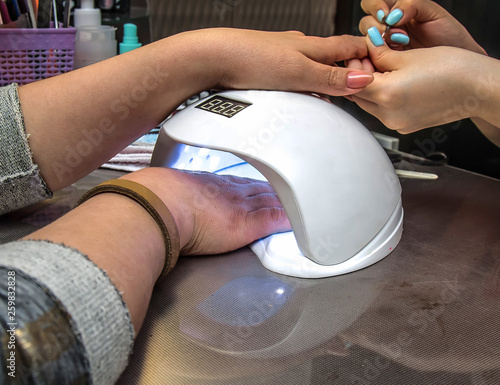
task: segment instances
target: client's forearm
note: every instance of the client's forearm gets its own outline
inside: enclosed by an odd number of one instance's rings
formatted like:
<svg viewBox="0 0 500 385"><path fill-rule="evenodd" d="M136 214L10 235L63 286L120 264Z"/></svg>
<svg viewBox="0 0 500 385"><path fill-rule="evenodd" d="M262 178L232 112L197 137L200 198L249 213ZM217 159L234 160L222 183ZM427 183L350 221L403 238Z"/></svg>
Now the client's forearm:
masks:
<svg viewBox="0 0 500 385"><path fill-rule="evenodd" d="M364 38L350 36L334 36L326 38L307 37L298 32L271 32L216 28L207 30L191 31L172 36L124 54L69 73L19 87L19 94L33 157L50 189L55 191L77 180L105 162L119 151L160 122L189 96L210 88L264 89L294 91L309 91L334 95L354 94L373 81L372 73L341 68L331 63L368 56Z"/></svg>
<svg viewBox="0 0 500 385"><path fill-rule="evenodd" d="M39 165L41 173L51 190L55 191L70 184L101 165L118 152L164 119L183 101L194 94L215 85L209 66L202 66L198 50L186 47L188 39L183 35L178 35L140 48L125 54L55 77L19 87L19 94L30 144L35 162Z"/></svg>
<svg viewBox="0 0 500 385"><path fill-rule="evenodd" d="M111 280L120 292L130 312L136 334L143 321L149 302L153 287L162 270L165 257L165 249L162 235L158 226L149 213L139 204L127 197L112 193L105 193L94 197L53 223L24 238L28 239L47 240L74 248L85 254L96 264L107 273Z"/></svg>

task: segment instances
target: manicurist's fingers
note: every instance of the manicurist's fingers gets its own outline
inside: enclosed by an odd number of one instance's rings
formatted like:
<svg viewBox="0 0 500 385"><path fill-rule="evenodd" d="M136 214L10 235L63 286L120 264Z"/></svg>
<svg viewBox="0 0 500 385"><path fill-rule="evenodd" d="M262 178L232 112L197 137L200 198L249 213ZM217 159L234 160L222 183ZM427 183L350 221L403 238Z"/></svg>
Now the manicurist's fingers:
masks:
<svg viewBox="0 0 500 385"><path fill-rule="evenodd" d="M368 29L366 39L371 61L378 70L382 72L392 71L398 69L401 65L402 55L401 57L402 52L392 50L384 40L376 27L372 27Z"/></svg>
<svg viewBox="0 0 500 385"><path fill-rule="evenodd" d="M365 13L372 15L375 18L381 23L383 23L385 19L390 12L391 6L394 1L374 0L364 0L361 2L361 6Z"/></svg>

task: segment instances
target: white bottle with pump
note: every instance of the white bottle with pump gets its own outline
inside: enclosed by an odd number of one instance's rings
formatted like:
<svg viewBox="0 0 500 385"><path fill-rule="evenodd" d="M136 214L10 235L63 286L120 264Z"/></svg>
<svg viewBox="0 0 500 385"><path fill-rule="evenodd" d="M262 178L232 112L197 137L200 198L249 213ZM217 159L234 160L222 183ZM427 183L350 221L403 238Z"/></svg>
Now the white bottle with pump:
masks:
<svg viewBox="0 0 500 385"><path fill-rule="evenodd" d="M74 11L74 27L77 28L85 26L90 26L97 27L101 25L101 10L98 8L94 8L94 0L81 0L81 8L76 8Z"/></svg>
<svg viewBox="0 0 500 385"><path fill-rule="evenodd" d="M98 8L94 8L94 0L81 0L81 8L75 9L74 14L74 25L76 29L74 67L76 69L116 56L117 52L117 44L115 36L115 27L101 25L101 10Z"/></svg>

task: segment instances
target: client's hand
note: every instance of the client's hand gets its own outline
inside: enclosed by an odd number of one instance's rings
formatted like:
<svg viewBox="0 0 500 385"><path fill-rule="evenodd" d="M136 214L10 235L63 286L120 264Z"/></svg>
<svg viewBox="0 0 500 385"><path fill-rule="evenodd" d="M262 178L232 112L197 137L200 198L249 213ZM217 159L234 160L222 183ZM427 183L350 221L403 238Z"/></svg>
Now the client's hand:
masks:
<svg viewBox="0 0 500 385"><path fill-rule="evenodd" d="M257 239L279 231L289 230L290 226L283 209L274 192L267 183L242 178L217 176L205 173L192 173L163 168L147 168L121 177L140 183L150 189L164 202L171 212L179 230L181 254L211 254L227 252L241 247ZM163 236L158 225L144 208L132 199L116 193L105 193L96 195L51 224L29 235L25 239L47 240L74 248L85 254L97 265L104 270L120 292L131 314L136 333L142 323L153 288L165 264L165 249Z"/></svg>
<svg viewBox="0 0 500 385"><path fill-rule="evenodd" d="M274 191L268 183L245 178L230 176L219 176L208 173L185 172L163 168L148 168L123 177L144 184L161 198L173 214L179 230L181 245L181 254L190 255L216 254L235 250L269 234L290 230L290 225L283 208Z"/></svg>
<svg viewBox="0 0 500 385"><path fill-rule="evenodd" d="M483 48L476 43L464 26L460 23L441 6L430 0L362 0L361 5L364 11L370 15L362 19L359 26L361 33L365 35L370 27L375 26L383 34L388 24L397 28L390 29L385 39L391 47L398 46L398 39L392 39L393 33L406 33L411 41L402 48L407 49L440 46L451 46L465 49L479 53L486 54Z"/></svg>
<svg viewBox="0 0 500 385"><path fill-rule="evenodd" d="M308 91L332 95L347 95L355 93L373 81L372 74L338 67L335 63L355 58L367 57L366 45L361 37L349 36L334 36L325 38L305 35L298 31L282 32L269 32L239 29L217 28L185 32L174 37L179 41L183 41L182 45L188 47L203 59L189 61L186 65L202 67L205 75L215 73L214 77L219 79L218 86L222 88L278 90L295 91Z"/></svg>
<svg viewBox="0 0 500 385"><path fill-rule="evenodd" d="M309 37L299 32L270 32L223 28L216 28L181 33L160 40L137 49L71 72L21 86L19 94L27 134L34 161L38 166L46 184L51 191L56 191L78 180L97 168L142 135L165 120L179 105L192 96L205 90L217 88L257 89L291 91L304 91L334 95L348 95L356 93L373 81L372 73L338 67L334 63L354 58L365 58L368 54L364 38L351 36Z"/></svg>

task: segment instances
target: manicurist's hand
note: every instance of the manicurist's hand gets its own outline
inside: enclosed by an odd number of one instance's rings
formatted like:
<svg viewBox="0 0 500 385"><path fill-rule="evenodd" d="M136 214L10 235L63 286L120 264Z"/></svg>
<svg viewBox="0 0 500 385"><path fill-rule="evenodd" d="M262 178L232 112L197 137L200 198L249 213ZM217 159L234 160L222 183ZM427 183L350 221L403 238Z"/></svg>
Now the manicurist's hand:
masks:
<svg viewBox="0 0 500 385"><path fill-rule="evenodd" d="M440 46L449 46L461 48L475 52L485 54L484 49L476 43L464 26L460 23L441 6L430 0L362 0L361 5L364 11L370 15L362 19L359 26L361 33L366 35L369 28L374 26L383 34L388 24L392 27L384 37L389 45L405 49Z"/></svg>
<svg viewBox="0 0 500 385"><path fill-rule="evenodd" d="M380 119L386 126L402 133L409 133L423 128L446 123L465 118L481 118L496 126L500 124L500 117L495 106L500 97L497 85L500 80L500 61L463 49L451 47L437 47L404 51L391 50L378 34L378 38L373 38L378 31L372 31L367 39L371 62L357 61L348 65L369 70L375 68L375 79L373 83L357 95L349 97L366 111ZM493 128L489 139L497 141L500 130ZM372 39L376 42L380 42L380 47L373 44Z"/></svg>

